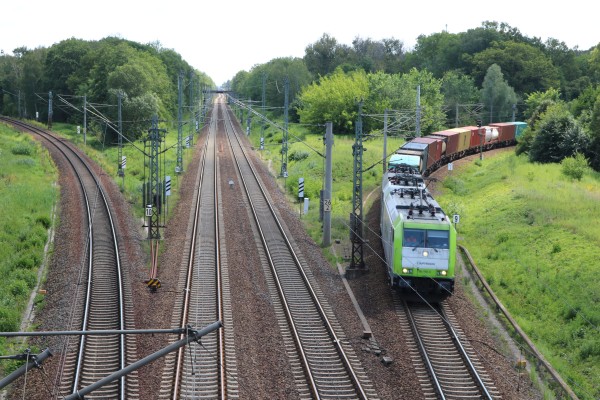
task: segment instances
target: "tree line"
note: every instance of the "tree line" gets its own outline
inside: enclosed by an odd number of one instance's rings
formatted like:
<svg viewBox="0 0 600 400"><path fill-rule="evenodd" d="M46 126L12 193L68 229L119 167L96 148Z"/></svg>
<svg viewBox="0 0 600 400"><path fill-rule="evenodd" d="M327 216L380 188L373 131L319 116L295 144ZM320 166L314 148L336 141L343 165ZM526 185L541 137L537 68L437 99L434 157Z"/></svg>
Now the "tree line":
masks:
<svg viewBox="0 0 600 400"><path fill-rule="evenodd" d="M132 139L137 138L149 128L151 116L158 115L161 120L173 120L177 115L179 74L183 74L186 87L193 85L194 91L191 95L189 90L183 91L186 105L191 103L190 95L199 102L201 89L214 87L213 81L205 74L194 69L175 50L163 48L159 42L143 44L115 37L109 37L96 41L88 41L74 38L66 39L47 48L43 47L32 49L21 47L13 50L13 55L1 54L0 59L0 114L47 121L48 114L49 92L53 92L53 104L53 120L81 124L84 115L73 108L83 109L84 96L89 105L113 121L117 120L117 97L122 99L123 134ZM101 124L90 118L92 130L102 131Z"/></svg>
<svg viewBox="0 0 600 400"><path fill-rule="evenodd" d="M515 119L529 122L529 127L517 150L538 162L556 162L581 153L594 169L600 169L600 44L587 50L571 49L558 39L531 38L505 23L486 21L479 27L455 34L444 31L418 37L414 48L408 50L401 41L393 38L378 40L356 37L350 45L343 44L327 34L307 46L303 58L281 57L255 66L249 71L240 71L226 84L239 98L252 101L255 108L264 98L268 113L282 116L286 87L289 95L289 114L291 121L316 126L315 131L326 121L333 121L336 134L352 134L358 111L357 102L362 101L362 114L376 117L364 119L363 128L367 133L382 129L383 121L380 117L387 109L415 113L417 93L419 89L420 131L424 134L456 125L474 125L477 118L486 123ZM172 49L163 49L159 43L142 44L115 37L108 37L96 42L70 38L47 48L18 48L10 55L0 54L0 114L47 119L48 90L60 94L74 104L81 105L83 95L92 103L105 108L106 114L116 121L116 98L120 92L123 97L124 134L135 139L148 128L150 116L157 113L161 119L173 120L177 112L178 76L183 73L185 86L214 87L214 82L203 73L195 70ZM54 120L81 123L82 115L58 102L54 110ZM414 118L401 133L407 135L417 128ZM190 104L189 91L184 89L185 104Z"/></svg>
<svg viewBox="0 0 600 400"><path fill-rule="evenodd" d="M529 123L529 129L516 151L527 154L533 162L558 162L581 153L594 169L600 169L600 45L584 50L570 48L558 39L550 38L545 41L525 36L516 28L504 23L485 21L479 27L455 34L442 32L419 36L414 49L406 49L401 41L391 38L378 41L358 37L349 45L342 44L326 33L315 42L306 46L303 58L277 58L255 66L249 71L239 71L226 85L239 97L260 104L264 83L265 101L271 113L282 115L284 100L283 82L289 80L290 117L293 122L318 126L332 120L336 134L352 134L358 111L357 100L363 100L363 115L380 116L386 110L416 110L417 86L420 90L421 132L425 134L451 126L474 125L479 118L485 123L510 121L513 117ZM362 122L366 132L382 129L382 118L370 118Z"/></svg>

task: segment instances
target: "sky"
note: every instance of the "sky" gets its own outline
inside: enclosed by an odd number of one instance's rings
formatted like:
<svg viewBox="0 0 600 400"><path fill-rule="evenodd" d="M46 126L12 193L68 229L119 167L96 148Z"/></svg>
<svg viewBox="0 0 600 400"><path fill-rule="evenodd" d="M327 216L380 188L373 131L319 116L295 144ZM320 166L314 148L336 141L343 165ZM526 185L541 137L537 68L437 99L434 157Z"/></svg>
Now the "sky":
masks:
<svg viewBox="0 0 600 400"><path fill-rule="evenodd" d="M47 47L71 37L87 40L99 40L108 36L115 36L142 43L160 42L163 48L173 49L193 67L207 74L218 86L232 78L241 70L250 71L253 66L281 57L303 57L307 46L317 41L326 33L342 44L350 45L355 37L378 41L388 37L403 41L405 49L413 49L418 36L444 31L456 33L479 27L483 21L505 22L528 37L537 37L544 41L550 37L566 43L569 48L589 49L600 42L597 14L588 0L573 0L561 3L533 0L504 0L492 2L465 0L444 1L436 0L422 1L380 0L299 0L294 2L282 0L159 1L119 0L88 1L72 0L6 0L0 7L0 49L10 55L15 48L23 46L28 48Z"/></svg>

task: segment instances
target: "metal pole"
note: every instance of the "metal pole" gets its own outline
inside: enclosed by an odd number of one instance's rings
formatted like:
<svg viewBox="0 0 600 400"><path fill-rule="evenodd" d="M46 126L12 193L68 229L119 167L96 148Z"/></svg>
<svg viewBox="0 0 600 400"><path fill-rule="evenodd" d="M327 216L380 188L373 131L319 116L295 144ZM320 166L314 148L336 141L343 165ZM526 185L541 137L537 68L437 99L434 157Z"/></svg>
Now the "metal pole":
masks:
<svg viewBox="0 0 600 400"><path fill-rule="evenodd" d="M362 189L363 179L362 175L363 161L363 157L362 116L363 101L361 100L358 105L358 114L355 129L355 142L353 146L353 156L354 160L353 171L353 194L352 198L353 206L353 211L350 215L350 239L352 246L352 257L350 265L347 270L355 270L364 268L363 245L363 219Z"/></svg>
<svg viewBox="0 0 600 400"><path fill-rule="evenodd" d="M266 79L267 75L263 71L262 76L262 105L261 103L262 109L262 114L265 115L265 108L266 86ZM266 123L263 119L262 122L261 131L260 146L260 150L264 150L264 134L266 127Z"/></svg>
<svg viewBox="0 0 600 400"><path fill-rule="evenodd" d="M384 127L383 148L383 169L382 173L385 174L387 171L387 142L388 120L388 111L386 108L384 111Z"/></svg>
<svg viewBox="0 0 600 400"><path fill-rule="evenodd" d="M119 90L118 95L118 174L116 175L123 177L123 188L124 186L124 170L123 172L122 140L123 131L122 124L122 92L123 91ZM85 126L84 129L85 132Z"/></svg>
<svg viewBox="0 0 600 400"><path fill-rule="evenodd" d="M326 122L326 128L325 143L326 147L325 168L325 185L323 202L324 206L323 211L323 246L328 247L331 243L331 209L332 187L332 150L334 139L332 129L332 122Z"/></svg>
<svg viewBox="0 0 600 400"><path fill-rule="evenodd" d="M38 367L41 362L52 355L51 351L47 348L38 355L33 355L28 359L27 363L16 370L1 380L0 381L0 390L6 386L30 370L34 367Z"/></svg>
<svg viewBox="0 0 600 400"><path fill-rule="evenodd" d="M183 82L183 71L181 71L178 77L178 132L177 155L175 171L178 174L183 172L182 149L182 100L183 94L182 90Z"/></svg>
<svg viewBox="0 0 600 400"><path fill-rule="evenodd" d="M84 93L83 99L84 97L83 111L83 115L84 119L83 128L84 144L86 144L87 124L87 97Z"/></svg>
<svg viewBox="0 0 600 400"><path fill-rule="evenodd" d="M173 329L141 329L119 330L94 330L72 331L43 331L21 332L0 332L0 337L18 337L41 336L65 336L88 335L99 335L144 334L179 334L184 333L185 329L183 328L175 328Z"/></svg>
<svg viewBox="0 0 600 400"><path fill-rule="evenodd" d="M18 115L19 119L22 119L21 102L21 90L19 89L17 93L18 93L17 100L18 98Z"/></svg>
<svg viewBox="0 0 600 400"><path fill-rule="evenodd" d="M420 138L421 134L421 125L420 127L421 119L421 113L420 92L420 85L418 85L417 88L416 110L416 129L415 136Z"/></svg>
<svg viewBox="0 0 600 400"><path fill-rule="evenodd" d="M193 341L197 341L202 337L222 327L221 321L217 321L198 331L191 331L188 336L138 361L80 390L64 398L67 400L71 400L84 399L84 396L105 385L128 374L129 373L138 369L161 357L186 345Z"/></svg>
<svg viewBox="0 0 600 400"><path fill-rule="evenodd" d="M289 84L289 80L287 76L284 79L284 125L282 145L281 154L282 152L281 171L281 176L285 178L289 177L288 176L287 168L288 156L288 120Z"/></svg>
<svg viewBox="0 0 600 400"><path fill-rule="evenodd" d="M458 103L456 103L455 108L455 127L458 127L459 123L459 107Z"/></svg>
<svg viewBox="0 0 600 400"><path fill-rule="evenodd" d="M52 91L49 91L49 95L48 112L48 121L47 126L50 131L52 128L52 119L53 115L52 100Z"/></svg>

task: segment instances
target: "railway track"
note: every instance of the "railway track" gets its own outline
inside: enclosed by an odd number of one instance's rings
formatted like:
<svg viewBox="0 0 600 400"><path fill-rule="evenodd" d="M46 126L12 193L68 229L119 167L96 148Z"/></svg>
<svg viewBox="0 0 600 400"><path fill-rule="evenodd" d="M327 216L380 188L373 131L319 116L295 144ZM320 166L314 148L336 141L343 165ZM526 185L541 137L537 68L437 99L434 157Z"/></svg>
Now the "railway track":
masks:
<svg viewBox="0 0 600 400"><path fill-rule="evenodd" d="M194 214L188 246L187 267L182 269L186 274L180 280L182 288L181 308L174 317L173 324L183 327L191 325L196 328L202 327L219 320L224 322L224 328L203 337L201 345L193 345L181 349L174 357L168 357L163 375L163 381L160 398L181 399L213 399L238 398L235 361L235 349L233 345L233 328L228 278L228 269L224 233L220 208L220 199L218 163L215 143L220 119L213 110L197 179L196 186Z"/></svg>
<svg viewBox="0 0 600 400"><path fill-rule="evenodd" d="M263 265L270 281L273 304L277 310L278 322L286 343L286 351L291 362L298 390L302 398L373 399L377 397L357 358L337 333L341 331L329 306L318 300L323 297L316 285L311 284L313 280L296 253L276 213L272 207L272 203L243 148L229 110L224 113L227 135L238 171L238 176L254 218L255 238L261 242L261 256L265 261ZM224 108L224 103L217 106Z"/></svg>
<svg viewBox="0 0 600 400"><path fill-rule="evenodd" d="M395 294L396 311L400 321L401 329L405 332L413 364L426 399L500 399L501 397L472 348L464 339L464 335L453 327L458 326L453 315L445 304L409 303L399 299Z"/></svg>
<svg viewBox="0 0 600 400"><path fill-rule="evenodd" d="M8 122L21 129L39 136L47 146L54 146L70 165L79 184L87 217L82 223L86 224L87 233L85 255L84 259L75 261L81 263L80 274L70 320L69 330L122 330L133 326L132 319L125 303L123 285L123 272L121 266L117 236L108 200L98 177L74 145L50 132L14 119L1 117L2 120ZM66 393L72 393L101 379L122 368L135 357L135 341L122 335L83 336L67 339L61 359L61 372L57 377L55 398L61 398ZM106 385L87 395L85 399L138 399L137 374L133 374Z"/></svg>

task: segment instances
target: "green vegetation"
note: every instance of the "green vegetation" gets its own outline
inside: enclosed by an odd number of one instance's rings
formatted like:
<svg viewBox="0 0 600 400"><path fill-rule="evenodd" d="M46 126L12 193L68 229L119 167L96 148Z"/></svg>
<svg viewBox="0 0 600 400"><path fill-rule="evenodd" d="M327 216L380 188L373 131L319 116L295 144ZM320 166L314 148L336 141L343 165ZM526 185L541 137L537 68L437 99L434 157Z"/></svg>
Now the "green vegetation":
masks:
<svg viewBox="0 0 600 400"><path fill-rule="evenodd" d="M600 300L600 285L597 274L597 250L600 245L600 227L592 220L600 214L600 175L587 170L580 180L574 180L561 174L562 168L559 164L529 164L526 157L507 152L497 157L472 164L449 177L444 183L444 194L438 199L446 210L453 207L461 210L461 222L458 228L462 243L467 247L494 290L523 328L553 365L582 399L600 399L600 311L596 305Z"/></svg>
<svg viewBox="0 0 600 400"><path fill-rule="evenodd" d="M46 150L26 134L20 133L0 123L0 206L2 213L0 220L0 299L0 331L18 331L32 289L36 286L38 271L44 257L44 247L48 238L48 230L51 224L53 206L56 202L59 192L55 183L57 179L57 172ZM4 355L13 351L20 351L23 349L11 350L8 341L4 338L0 338L0 354Z"/></svg>
<svg viewBox="0 0 600 400"><path fill-rule="evenodd" d="M47 48L39 47L35 49L19 48L13 50L13 55L0 54L0 114L35 119L34 111L39 111L39 119L46 122L48 115L48 92L53 93L53 121L58 122L68 122L82 125L83 119L82 109L85 95L89 125L101 128L100 113L115 121L117 117L117 98L120 93L122 97L123 134L133 141L148 130L151 117L157 115L164 120L173 120L177 115L178 84L180 73L183 78L185 105L199 102L201 90L207 87L214 87L212 80L203 73L194 69L174 50L163 48L159 42L143 44L115 37L107 37L98 41L90 41L74 38L66 39ZM108 135L112 143L116 135L109 130Z"/></svg>

